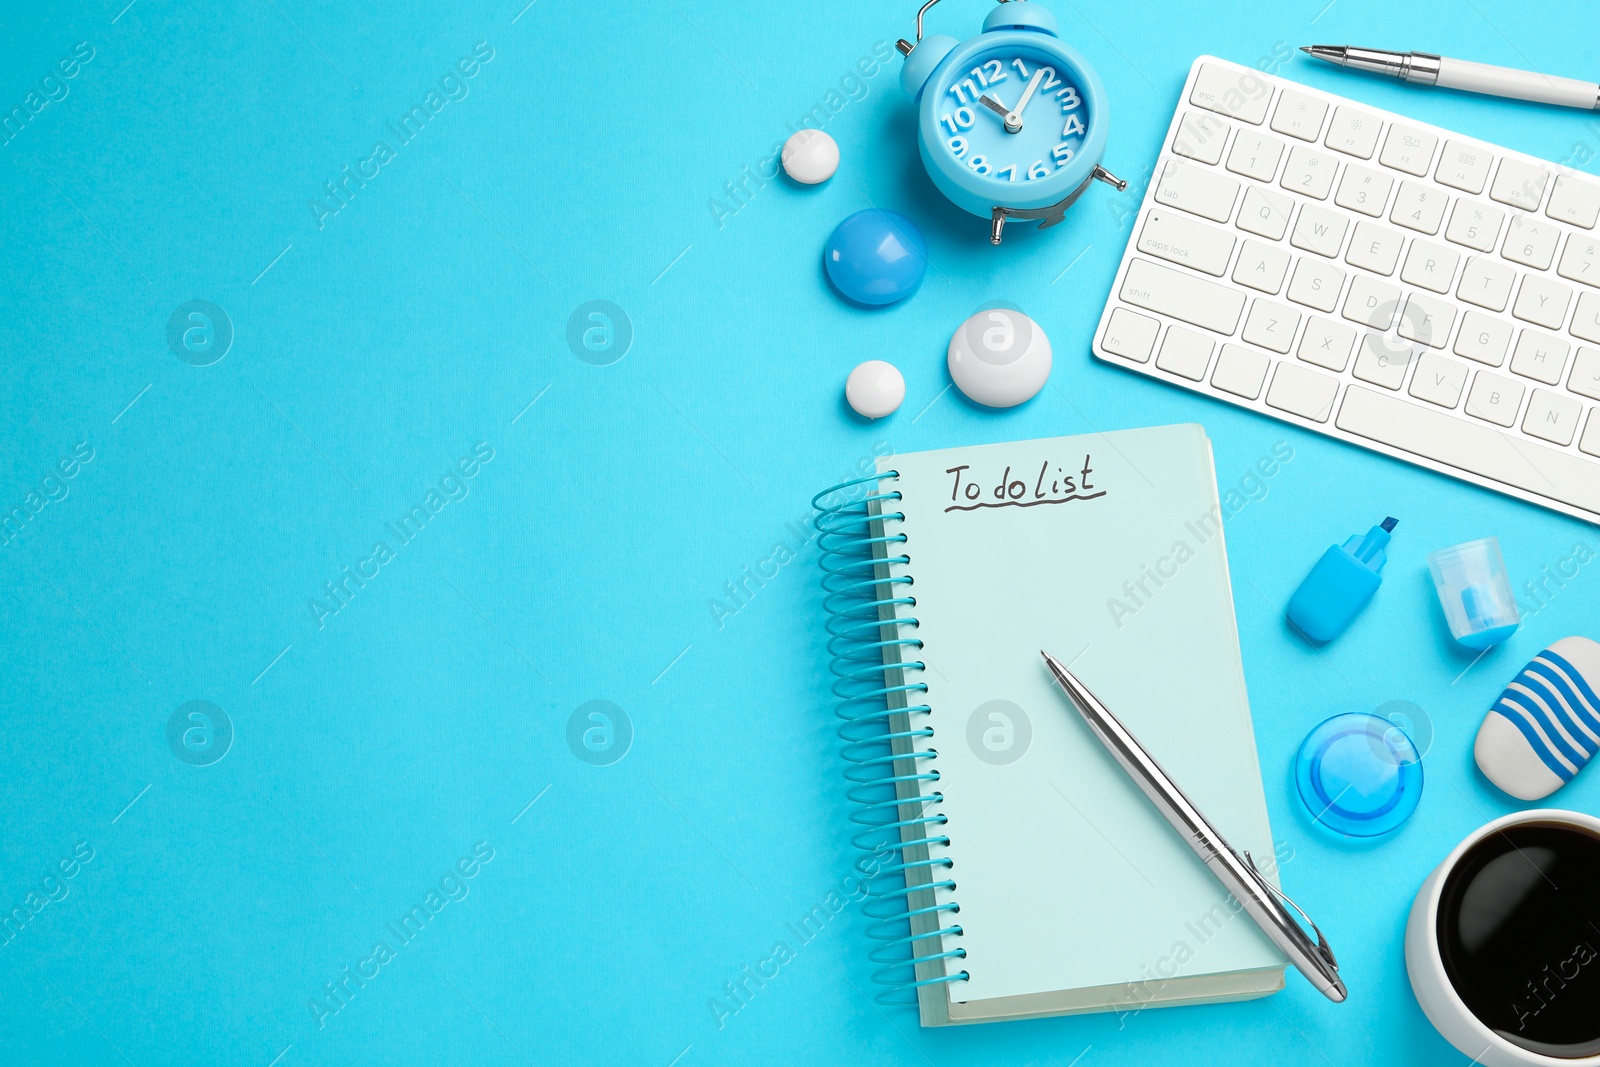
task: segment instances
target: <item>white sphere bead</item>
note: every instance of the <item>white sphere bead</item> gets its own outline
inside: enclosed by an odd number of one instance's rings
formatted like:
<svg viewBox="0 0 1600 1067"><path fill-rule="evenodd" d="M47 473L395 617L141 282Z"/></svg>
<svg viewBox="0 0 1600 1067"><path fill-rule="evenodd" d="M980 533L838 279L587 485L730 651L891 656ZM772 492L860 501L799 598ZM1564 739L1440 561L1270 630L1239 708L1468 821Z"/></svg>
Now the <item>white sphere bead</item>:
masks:
<svg viewBox="0 0 1600 1067"><path fill-rule="evenodd" d="M805 129L797 132L787 139L781 152L781 164L786 173L795 181L810 185L818 184L827 180L836 172L840 159L840 152L837 144L831 136L820 130Z"/></svg>
<svg viewBox="0 0 1600 1067"><path fill-rule="evenodd" d="M869 360L858 365L849 375L846 385L846 398L851 408L861 416L872 419L885 417L898 409L905 397L905 384L902 374L892 365L882 360Z"/></svg>
<svg viewBox="0 0 1600 1067"><path fill-rule="evenodd" d="M1024 313L1004 307L981 310L963 323L953 335L948 348L948 368L953 382L961 392L976 403L993 408L1008 408L1023 403L1038 393L1048 379L1052 364L1052 349L1044 331Z"/></svg>

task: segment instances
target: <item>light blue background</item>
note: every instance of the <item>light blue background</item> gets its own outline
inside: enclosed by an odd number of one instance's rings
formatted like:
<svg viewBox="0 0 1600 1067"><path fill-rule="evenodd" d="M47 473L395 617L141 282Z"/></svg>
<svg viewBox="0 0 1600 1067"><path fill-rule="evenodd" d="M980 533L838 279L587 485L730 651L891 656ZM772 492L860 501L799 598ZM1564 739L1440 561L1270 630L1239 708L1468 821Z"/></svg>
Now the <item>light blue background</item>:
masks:
<svg viewBox="0 0 1600 1067"><path fill-rule="evenodd" d="M0 19L0 106L8 111L82 39L96 56L0 153L5 306L0 511L14 508L79 441L95 456L0 554L0 714L4 714L0 910L10 910L81 840L96 856L0 953L0 1060L56 1064L639 1063L1135 1064L1462 1063L1423 1020L1405 981L1400 937L1412 895L1430 868L1471 828L1514 807L1474 772L1469 745L1486 706L1521 663L1551 639L1593 630L1600 561L1582 568L1505 648L1476 663L1450 646L1422 562L1426 550L1494 533L1518 586L1599 537L1594 528L1092 362L1089 341L1129 232L1111 205L1137 203L1096 187L1057 229L986 244L986 224L945 205L922 172L895 57L833 114L827 96L875 45L909 33L915 5L521 2L331 6L288 0L240 3L9 5ZM1337 945L1353 998L1335 1008L1293 975L1284 994L1254 1003L924 1032L907 1011L874 1006L859 914L841 914L721 1027L708 1004L846 876L851 864L811 545L717 626L709 602L789 539L811 496L873 454L1198 419L1210 430L1220 482L1235 485L1281 440L1296 454L1227 525L1237 607L1272 824L1294 851L1284 881ZM1194 55L1267 63L1312 40L1415 47L1571 75L1595 74L1583 5L1354 1L1090 5L1051 0L1067 39L1101 70L1114 113L1107 167L1142 186ZM1346 849L1311 832L1288 784L1294 746L1317 720L1394 699L1424 707L1434 732L1421 808L1392 841ZM1019 411L983 412L948 391L943 348L956 325L985 301L1004 299L1035 316L1057 351L1052 386ZM1588 115L1406 88L1292 61L1292 77L1558 161L1600 146ZM834 223L870 203L906 212L924 228L933 265L921 293L886 312L847 307L823 282L819 250ZM1320 654L1287 633L1280 607L1320 551L1388 513L1400 517L1384 589L1349 634ZM306 605L481 440L495 458L322 629ZM480 40L495 57L320 230L307 202L378 139ZM308 1004L481 841L495 856L416 938L321 1026ZM817 104L844 157L838 176L818 189L749 180L737 205L725 192ZM167 350L167 317L195 297L225 307L237 334L225 359L197 369ZM632 720L632 751L610 767L581 762L566 743L567 716L590 699L614 700ZM223 706L237 735L223 761L195 768L167 748L167 717L192 698ZM597 297L624 307L636 335L625 359L597 368L567 348L568 314ZM842 407L844 375L865 357L891 358L908 379L904 409L870 426ZM951 0L929 15L930 32L974 33L988 5ZM1593 812L1600 790L1592 771L1554 799Z"/></svg>

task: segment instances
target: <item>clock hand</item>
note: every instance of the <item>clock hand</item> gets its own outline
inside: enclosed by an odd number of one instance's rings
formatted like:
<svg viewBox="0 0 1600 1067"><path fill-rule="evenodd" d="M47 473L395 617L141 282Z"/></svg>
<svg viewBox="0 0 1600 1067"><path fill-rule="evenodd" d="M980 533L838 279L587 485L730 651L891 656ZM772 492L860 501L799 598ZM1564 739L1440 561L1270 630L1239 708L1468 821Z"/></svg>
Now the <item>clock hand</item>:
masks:
<svg viewBox="0 0 1600 1067"><path fill-rule="evenodd" d="M1022 113L1038 86L1045 71L1044 67L1039 67L1034 73L1017 104L1005 117L1005 127L1008 133L1019 133L1023 126Z"/></svg>
<svg viewBox="0 0 1600 1067"><path fill-rule="evenodd" d="M1010 109L995 97L986 94L980 97L980 103L989 108L1003 118L1007 117L1010 113Z"/></svg>

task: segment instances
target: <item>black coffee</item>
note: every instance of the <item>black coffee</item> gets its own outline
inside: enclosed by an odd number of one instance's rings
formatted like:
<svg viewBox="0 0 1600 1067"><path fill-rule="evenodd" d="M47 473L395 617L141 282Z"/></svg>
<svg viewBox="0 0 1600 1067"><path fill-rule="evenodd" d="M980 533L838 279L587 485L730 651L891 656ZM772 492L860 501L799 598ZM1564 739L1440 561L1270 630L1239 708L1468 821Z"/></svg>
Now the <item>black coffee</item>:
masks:
<svg viewBox="0 0 1600 1067"><path fill-rule="evenodd" d="M1569 826L1535 823L1518 825L1493 834L1471 847L1445 881L1438 914L1438 935L1444 968L1458 995L1482 1022L1512 1043L1543 1055L1574 1058L1600 1053L1600 838Z"/></svg>

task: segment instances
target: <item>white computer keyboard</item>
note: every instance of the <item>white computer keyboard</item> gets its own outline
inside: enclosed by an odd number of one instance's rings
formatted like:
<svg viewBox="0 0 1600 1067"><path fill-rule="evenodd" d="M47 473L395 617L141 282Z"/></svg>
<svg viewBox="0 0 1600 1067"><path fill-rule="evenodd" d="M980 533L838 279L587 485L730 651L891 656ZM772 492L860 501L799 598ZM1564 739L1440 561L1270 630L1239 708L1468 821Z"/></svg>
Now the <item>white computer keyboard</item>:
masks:
<svg viewBox="0 0 1600 1067"><path fill-rule="evenodd" d="M1095 338L1094 354L1108 362L1582 518L1600 517L1600 182L1564 167L1204 55L1190 72Z"/></svg>

